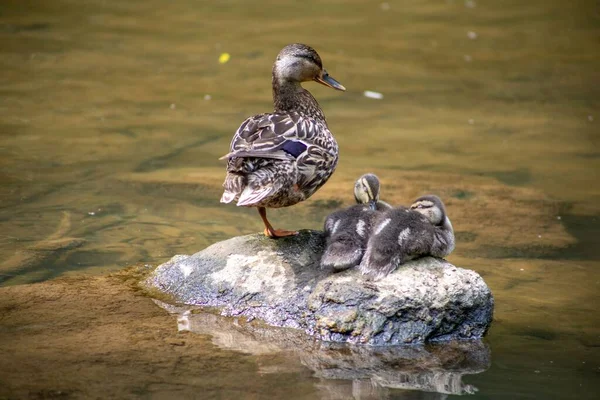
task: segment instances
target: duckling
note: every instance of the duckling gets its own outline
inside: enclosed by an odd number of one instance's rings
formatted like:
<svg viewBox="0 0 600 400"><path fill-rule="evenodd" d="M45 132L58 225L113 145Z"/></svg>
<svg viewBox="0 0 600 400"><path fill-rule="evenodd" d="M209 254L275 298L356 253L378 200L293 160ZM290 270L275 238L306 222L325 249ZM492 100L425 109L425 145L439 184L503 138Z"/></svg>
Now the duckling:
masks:
<svg viewBox="0 0 600 400"><path fill-rule="evenodd" d="M380 184L376 174L364 174L356 181L354 187L354 194L357 204L331 214L326 218L324 226L326 241L326 247L320 263L322 268L331 268L335 271L341 271L358 265L361 261L371 228L378 211L392 207L379 199Z"/></svg>
<svg viewBox="0 0 600 400"><path fill-rule="evenodd" d="M223 184L224 192L220 201L224 203L237 202L237 206L256 207L265 225L265 235L272 238L295 235L297 231L275 230L266 217L266 209L292 206L309 198L327 181L337 166L339 152L337 143L328 127L324 114L315 98L301 86L301 82L314 81L336 90L345 91L344 87L327 73L317 52L307 45L296 43L284 47L279 53L272 69L272 84L274 112L252 116L245 120L234 134L229 153L221 158L227 160L227 174Z"/></svg>
<svg viewBox="0 0 600 400"><path fill-rule="evenodd" d="M379 279L385 277L400 265L412 259L428 255L443 257L451 253L455 245L453 229L445 210L445 206L439 197L432 195L427 195L419 198L412 204L410 208L400 207L381 213L373 224L373 229L369 238L364 256L359 267L362 273L373 279Z"/></svg>
<svg viewBox="0 0 600 400"><path fill-rule="evenodd" d="M380 183L378 177L374 174L368 173L363 175L355 182L354 191L355 200L359 204L368 204L373 210L382 211L392 209L391 205L379 199L380 191Z"/></svg>
<svg viewBox="0 0 600 400"><path fill-rule="evenodd" d="M446 213L445 205L440 198L434 195L426 195L418 198L411 206L411 209L420 213L426 217L434 227L434 239L433 244L430 250L430 255L441 258L445 257L451 253L455 247L455 239L452 224Z"/></svg>

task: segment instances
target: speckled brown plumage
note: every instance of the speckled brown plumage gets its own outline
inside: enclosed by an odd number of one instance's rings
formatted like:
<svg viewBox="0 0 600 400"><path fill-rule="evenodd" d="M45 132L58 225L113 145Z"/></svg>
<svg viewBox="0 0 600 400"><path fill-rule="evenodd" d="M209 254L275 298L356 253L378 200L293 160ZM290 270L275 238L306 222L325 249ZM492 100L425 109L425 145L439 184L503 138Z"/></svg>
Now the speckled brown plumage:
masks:
<svg viewBox="0 0 600 400"><path fill-rule="evenodd" d="M293 44L285 47L279 54L274 64L272 81L274 109L273 113L255 115L245 120L234 134L228 154L223 157L227 159L227 174L224 184L224 192L220 202L227 203L236 201L238 206L258 207L266 227L266 232L269 236L276 237L266 219L266 212L260 208L274 208L291 206L308 198L324 184L335 170L338 159L338 145L328 127L323 113L316 99L299 83L313 80L339 90L346 90L323 70L321 59L314 49L302 44Z"/></svg>

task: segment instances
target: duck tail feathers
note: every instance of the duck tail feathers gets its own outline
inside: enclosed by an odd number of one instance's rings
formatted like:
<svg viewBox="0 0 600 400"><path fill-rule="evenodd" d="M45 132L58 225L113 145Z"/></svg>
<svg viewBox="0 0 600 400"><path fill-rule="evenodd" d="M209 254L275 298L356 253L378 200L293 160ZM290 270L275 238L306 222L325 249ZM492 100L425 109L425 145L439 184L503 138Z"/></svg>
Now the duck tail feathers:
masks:
<svg viewBox="0 0 600 400"><path fill-rule="evenodd" d="M268 186L256 188L252 188L248 186L244 188L239 197L237 204L237 206L251 206L256 204L266 198L274 192L272 184Z"/></svg>
<svg viewBox="0 0 600 400"><path fill-rule="evenodd" d="M223 194L220 200L221 203L228 203L232 202L235 198L236 197L236 193L233 193L226 190Z"/></svg>
<svg viewBox="0 0 600 400"><path fill-rule="evenodd" d="M228 172L223 184L224 192L220 200L221 203L229 203L237 199L246 186L246 180L244 175L232 172Z"/></svg>

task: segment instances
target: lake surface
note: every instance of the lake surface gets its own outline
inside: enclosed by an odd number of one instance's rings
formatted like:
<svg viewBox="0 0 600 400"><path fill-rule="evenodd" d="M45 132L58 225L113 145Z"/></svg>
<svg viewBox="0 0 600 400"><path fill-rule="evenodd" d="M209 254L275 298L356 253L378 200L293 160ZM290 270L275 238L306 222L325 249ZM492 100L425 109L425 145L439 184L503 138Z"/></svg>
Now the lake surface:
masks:
<svg viewBox="0 0 600 400"><path fill-rule="evenodd" d="M375 172L382 179L382 199L395 204L407 204L424 193L438 193L445 201L457 235L457 249L447 260L459 266L474 269L484 277L496 299L495 320L486 341L491 351L491 367L463 379L478 389L472 399L592 399L600 393L600 178L600 9L596 1L443 0L288 2L102 1L3 1L0 12L0 284L11 285L38 282L65 275L102 274L138 264L158 265L176 254L193 253L224 238L263 230L257 211L219 204L225 164L217 159L226 153L233 132L247 116L271 110L270 72L276 53L287 43L302 42L317 48L329 73L349 89L345 94L311 83L304 84L319 101L340 146L340 163L332 179L306 203L269 213L275 227L319 229L327 213L352 202L353 181L364 172ZM289 399L314 398L316 379L299 363L297 373L244 373L242 380L267 380ZM254 361L241 351L228 359L222 376L207 375L205 385L233 386L226 371ZM448 394L390 389L384 396L396 399L453 398ZM365 97L366 89L384 94L381 100ZM232 56L225 64L218 61L223 52Z"/></svg>

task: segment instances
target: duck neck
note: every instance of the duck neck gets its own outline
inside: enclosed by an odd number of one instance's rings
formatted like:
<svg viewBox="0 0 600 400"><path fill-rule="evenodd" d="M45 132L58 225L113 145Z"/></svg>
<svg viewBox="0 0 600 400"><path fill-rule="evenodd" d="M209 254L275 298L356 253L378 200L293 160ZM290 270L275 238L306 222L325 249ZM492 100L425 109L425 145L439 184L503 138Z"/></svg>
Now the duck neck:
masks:
<svg viewBox="0 0 600 400"><path fill-rule="evenodd" d="M302 88L300 82L287 80L280 78L274 73L272 83L274 108L275 112L282 113L294 112L325 122L325 117L317 101L308 90Z"/></svg>

